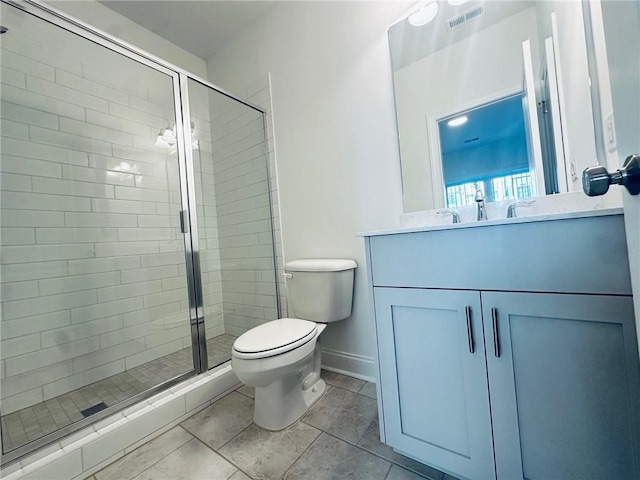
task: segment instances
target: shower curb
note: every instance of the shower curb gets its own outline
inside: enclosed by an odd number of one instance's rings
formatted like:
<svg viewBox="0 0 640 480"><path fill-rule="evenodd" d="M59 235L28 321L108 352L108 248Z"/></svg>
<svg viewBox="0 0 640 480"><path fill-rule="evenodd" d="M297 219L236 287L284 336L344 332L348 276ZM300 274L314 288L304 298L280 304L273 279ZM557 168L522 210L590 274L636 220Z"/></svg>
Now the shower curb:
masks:
<svg viewBox="0 0 640 480"><path fill-rule="evenodd" d="M205 408L240 385L229 363L203 374L194 377L110 417L71 435L51 446L30 455L2 470L1 475L4 480L66 479L81 480L87 478L128 453L177 425L200 410Z"/></svg>

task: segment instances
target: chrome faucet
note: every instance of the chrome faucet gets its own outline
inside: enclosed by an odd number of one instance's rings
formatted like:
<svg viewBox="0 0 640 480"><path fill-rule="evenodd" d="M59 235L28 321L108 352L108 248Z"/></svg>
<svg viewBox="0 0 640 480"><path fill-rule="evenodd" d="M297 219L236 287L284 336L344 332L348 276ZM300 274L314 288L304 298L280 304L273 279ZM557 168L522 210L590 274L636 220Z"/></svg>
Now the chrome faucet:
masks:
<svg viewBox="0 0 640 480"><path fill-rule="evenodd" d="M486 211L485 202L485 198L484 198L482 190L478 189L475 195L475 200L477 204L477 220L480 221L486 220L488 219Z"/></svg>
<svg viewBox="0 0 640 480"><path fill-rule="evenodd" d="M516 208L522 206L529 206L536 202L534 201L536 200L527 200L529 201L525 201L515 202L509 205L507 212L507 218L515 218L517 217Z"/></svg>
<svg viewBox="0 0 640 480"><path fill-rule="evenodd" d="M436 212L437 215L443 215L450 214L452 217L452 223L454 224L461 223L460 215L455 211L451 209L443 209Z"/></svg>

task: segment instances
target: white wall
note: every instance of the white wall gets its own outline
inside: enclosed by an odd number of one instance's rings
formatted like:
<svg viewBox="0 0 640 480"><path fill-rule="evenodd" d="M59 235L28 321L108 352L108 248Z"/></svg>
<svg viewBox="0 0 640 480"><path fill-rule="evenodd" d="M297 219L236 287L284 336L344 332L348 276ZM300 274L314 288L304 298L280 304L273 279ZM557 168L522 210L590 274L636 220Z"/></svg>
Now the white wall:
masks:
<svg viewBox="0 0 640 480"><path fill-rule="evenodd" d="M47 4L98 29L127 42L173 64L201 77L206 77L206 63L201 59L110 9L94 0L71 1L67 0L47 0Z"/></svg>
<svg viewBox="0 0 640 480"><path fill-rule="evenodd" d="M408 4L393 2L276 2L273 12L261 21L254 23L229 46L207 62L210 81L230 90L271 72L273 115L285 260L308 257L343 257L356 259L360 267L356 274L354 313L350 319L329 326L322 338L326 363L348 367L364 375L374 375L371 361L374 354L374 324L367 291L363 241L355 236L355 232L398 225L402 211L401 187L390 64L386 32L406 8Z"/></svg>

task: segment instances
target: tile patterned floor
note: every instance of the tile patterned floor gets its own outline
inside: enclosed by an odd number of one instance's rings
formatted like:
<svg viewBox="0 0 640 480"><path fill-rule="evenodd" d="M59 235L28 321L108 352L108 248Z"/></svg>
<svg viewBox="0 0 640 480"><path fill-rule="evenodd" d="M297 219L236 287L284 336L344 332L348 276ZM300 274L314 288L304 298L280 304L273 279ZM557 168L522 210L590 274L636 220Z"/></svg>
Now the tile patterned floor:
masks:
<svg viewBox="0 0 640 480"><path fill-rule="evenodd" d="M129 370L27 408L2 416L1 421L4 454L84 418L82 411L101 402L111 406L188 371L193 368L192 348L186 348ZM210 368L230 360L232 343L238 338L227 333L207 340L208 364Z"/></svg>
<svg viewBox="0 0 640 480"><path fill-rule="evenodd" d="M378 425L374 384L323 370L323 377L328 384L327 392L300 421L280 432L270 432L257 427L253 422L253 389L241 387L167 432L96 473L90 480L195 479L224 480L304 480L342 479L365 480L456 480L455 478L396 453L378 440Z"/></svg>

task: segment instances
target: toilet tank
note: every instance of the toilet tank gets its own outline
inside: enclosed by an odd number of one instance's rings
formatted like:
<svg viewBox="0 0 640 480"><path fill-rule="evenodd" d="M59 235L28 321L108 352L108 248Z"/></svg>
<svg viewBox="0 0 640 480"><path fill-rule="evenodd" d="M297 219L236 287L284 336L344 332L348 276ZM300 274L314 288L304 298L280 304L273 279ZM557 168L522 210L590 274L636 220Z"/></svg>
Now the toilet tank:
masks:
<svg viewBox="0 0 640 480"><path fill-rule="evenodd" d="M312 321L326 323L345 319L351 315L353 295L354 277L354 271L357 266L356 261L345 259L302 259L291 261L286 263L284 268L287 288L289 310L289 316Z"/></svg>

